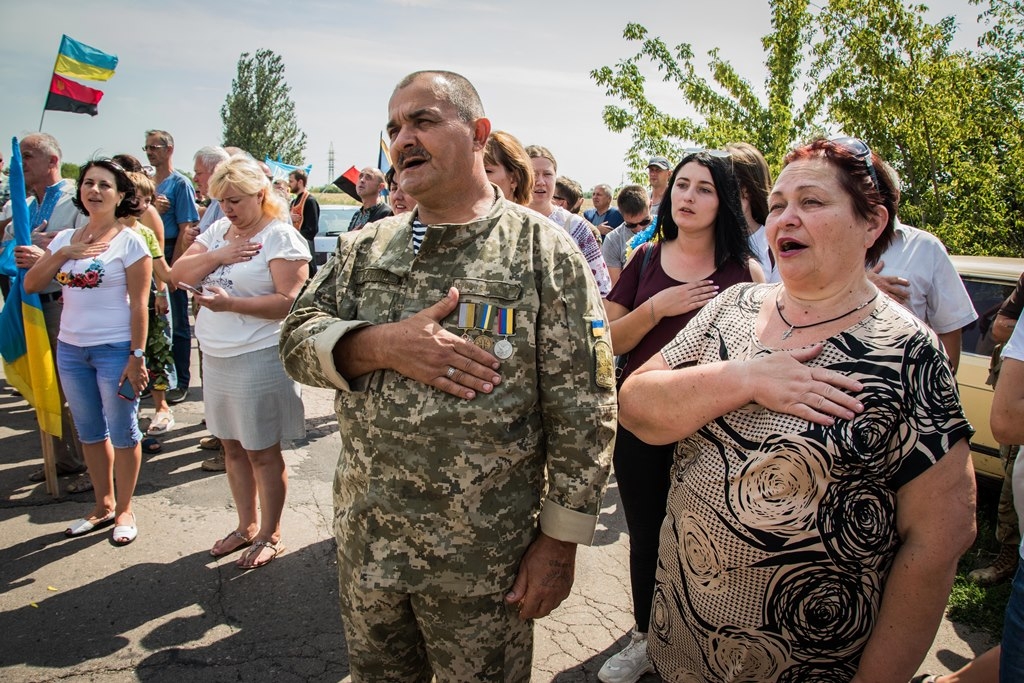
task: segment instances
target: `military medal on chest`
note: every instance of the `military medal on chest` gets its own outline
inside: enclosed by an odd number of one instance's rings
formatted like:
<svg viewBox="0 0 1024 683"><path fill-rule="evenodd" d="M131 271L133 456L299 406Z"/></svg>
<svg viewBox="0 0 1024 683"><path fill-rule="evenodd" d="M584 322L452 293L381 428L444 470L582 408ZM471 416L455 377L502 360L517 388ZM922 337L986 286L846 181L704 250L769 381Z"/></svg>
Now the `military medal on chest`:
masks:
<svg viewBox="0 0 1024 683"><path fill-rule="evenodd" d="M495 322L496 334L503 337L494 344L493 352L495 356L501 360L506 360L513 355L514 348L508 337L514 334L514 309L510 308L500 308L497 312Z"/></svg>
<svg viewBox="0 0 1024 683"><path fill-rule="evenodd" d="M491 352L494 347L494 340L489 334L495 316L496 306L489 304L478 304L476 308L475 327L481 331L473 340L478 347L486 351Z"/></svg>

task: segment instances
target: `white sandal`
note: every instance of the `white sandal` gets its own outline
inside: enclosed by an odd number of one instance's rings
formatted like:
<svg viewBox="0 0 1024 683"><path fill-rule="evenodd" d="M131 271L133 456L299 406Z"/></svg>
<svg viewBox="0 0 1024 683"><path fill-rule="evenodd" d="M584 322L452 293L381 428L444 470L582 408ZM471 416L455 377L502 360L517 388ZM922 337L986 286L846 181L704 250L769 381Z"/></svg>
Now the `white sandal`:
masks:
<svg viewBox="0 0 1024 683"><path fill-rule="evenodd" d="M120 545L127 545L136 539L138 535L138 531L137 524L134 512L130 512L133 521L131 525L118 525L114 527L112 534L112 539L115 544Z"/></svg>
<svg viewBox="0 0 1024 683"><path fill-rule="evenodd" d="M175 421L173 415L170 411L160 411L155 414L149 427L146 433L147 436L158 436L166 434L169 430L175 426Z"/></svg>

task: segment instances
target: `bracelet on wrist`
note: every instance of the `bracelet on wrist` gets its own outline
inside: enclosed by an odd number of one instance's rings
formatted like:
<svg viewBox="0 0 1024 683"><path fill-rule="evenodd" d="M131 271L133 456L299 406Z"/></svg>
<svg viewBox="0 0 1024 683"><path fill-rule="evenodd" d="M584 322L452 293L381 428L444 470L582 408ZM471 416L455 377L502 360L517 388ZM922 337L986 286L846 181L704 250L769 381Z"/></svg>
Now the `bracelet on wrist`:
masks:
<svg viewBox="0 0 1024 683"><path fill-rule="evenodd" d="M161 291L156 291L154 295L157 297L161 297L165 298L169 295L168 294L166 290L159 290Z"/></svg>

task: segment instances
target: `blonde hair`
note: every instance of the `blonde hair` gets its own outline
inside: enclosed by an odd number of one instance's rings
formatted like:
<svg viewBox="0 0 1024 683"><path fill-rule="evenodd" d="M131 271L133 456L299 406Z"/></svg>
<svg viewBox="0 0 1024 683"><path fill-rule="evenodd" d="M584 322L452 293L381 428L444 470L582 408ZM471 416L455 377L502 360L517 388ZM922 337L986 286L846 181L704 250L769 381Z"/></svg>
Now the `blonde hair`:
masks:
<svg viewBox="0 0 1024 683"><path fill-rule="evenodd" d="M210 197L221 200L233 189L244 195L253 196L263 190L262 212L266 216L286 222L290 221L289 208L286 202L272 187L270 182L260 167L253 159L242 156L234 156L218 165L208 183Z"/></svg>

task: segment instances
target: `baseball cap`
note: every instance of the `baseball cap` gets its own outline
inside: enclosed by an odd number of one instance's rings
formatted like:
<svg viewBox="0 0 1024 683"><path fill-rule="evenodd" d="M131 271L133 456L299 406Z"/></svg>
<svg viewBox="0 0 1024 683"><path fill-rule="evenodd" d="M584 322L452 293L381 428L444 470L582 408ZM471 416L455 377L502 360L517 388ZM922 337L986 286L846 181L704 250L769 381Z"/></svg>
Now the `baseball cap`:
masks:
<svg viewBox="0 0 1024 683"><path fill-rule="evenodd" d="M658 167L664 170L669 170L671 167L667 159L663 157L651 157L647 166L649 169L652 165Z"/></svg>

